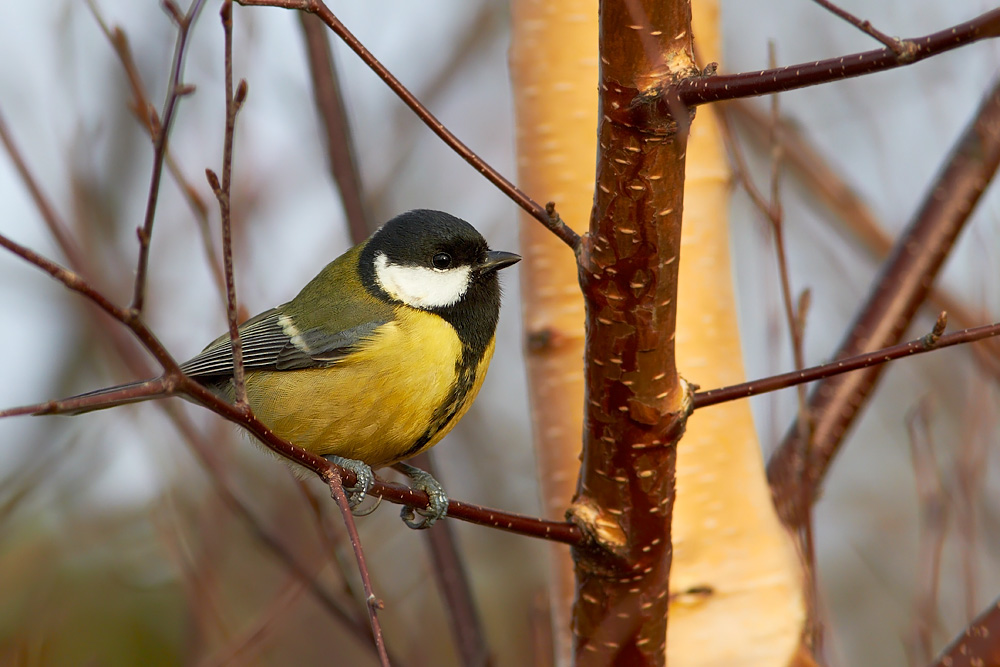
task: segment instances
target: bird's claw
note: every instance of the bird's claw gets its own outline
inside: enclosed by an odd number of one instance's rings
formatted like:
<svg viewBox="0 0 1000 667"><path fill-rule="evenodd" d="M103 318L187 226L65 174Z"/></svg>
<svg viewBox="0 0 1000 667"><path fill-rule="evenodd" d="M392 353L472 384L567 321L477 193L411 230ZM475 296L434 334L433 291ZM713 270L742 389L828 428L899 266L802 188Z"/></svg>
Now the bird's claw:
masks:
<svg viewBox="0 0 1000 667"><path fill-rule="evenodd" d="M353 487L349 487L348 503L352 511L364 501L375 481L375 476L370 466L361 461L333 455L328 455L323 458L342 468L349 470L356 475L356 483ZM378 505L373 508L362 513L353 513L363 516L371 513Z"/></svg>
<svg viewBox="0 0 1000 667"><path fill-rule="evenodd" d="M418 530L429 528L438 520L446 516L449 503L449 499L442 485L431 475L425 471L405 463L397 463L394 467L408 476L412 483L412 488L426 493L429 500L428 507L420 509L405 505L401 510L400 517L409 528ZM421 516L420 520L416 520L416 515Z"/></svg>

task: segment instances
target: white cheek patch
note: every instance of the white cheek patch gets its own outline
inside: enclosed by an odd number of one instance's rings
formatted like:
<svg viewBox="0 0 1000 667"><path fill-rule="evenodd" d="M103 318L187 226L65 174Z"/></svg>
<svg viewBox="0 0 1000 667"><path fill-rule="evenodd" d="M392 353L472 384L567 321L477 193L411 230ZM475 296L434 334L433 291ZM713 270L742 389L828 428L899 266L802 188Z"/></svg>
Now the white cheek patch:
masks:
<svg viewBox="0 0 1000 667"><path fill-rule="evenodd" d="M426 267L390 264L386 256L380 253L375 258L375 272L377 281L383 290L393 298L415 308L428 309L447 307L455 304L463 297L468 289L471 271L471 266L461 266L443 270L438 270Z"/></svg>

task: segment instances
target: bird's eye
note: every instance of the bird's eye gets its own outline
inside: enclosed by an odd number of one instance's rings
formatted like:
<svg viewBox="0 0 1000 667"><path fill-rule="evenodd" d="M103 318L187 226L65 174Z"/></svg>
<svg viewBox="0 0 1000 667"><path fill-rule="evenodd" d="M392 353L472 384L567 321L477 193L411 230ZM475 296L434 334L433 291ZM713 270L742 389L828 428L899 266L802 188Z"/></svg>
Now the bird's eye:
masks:
<svg viewBox="0 0 1000 667"><path fill-rule="evenodd" d="M433 255L432 262L434 268L441 269L446 269L450 267L452 263L452 257L447 253L441 252Z"/></svg>

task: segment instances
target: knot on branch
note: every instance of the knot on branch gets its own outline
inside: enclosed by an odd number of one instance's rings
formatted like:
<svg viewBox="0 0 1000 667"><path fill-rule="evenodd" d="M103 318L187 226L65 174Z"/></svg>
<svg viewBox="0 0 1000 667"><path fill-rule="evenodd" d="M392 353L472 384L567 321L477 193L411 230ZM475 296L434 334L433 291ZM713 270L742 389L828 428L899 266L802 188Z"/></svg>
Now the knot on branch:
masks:
<svg viewBox="0 0 1000 667"><path fill-rule="evenodd" d="M584 549L588 546L593 547L605 552L616 560L624 559L628 556L627 539L625 532L614 516L602 512L600 508L587 497L573 502L566 511L565 518L579 527L585 536ZM609 571L619 569L608 567Z"/></svg>

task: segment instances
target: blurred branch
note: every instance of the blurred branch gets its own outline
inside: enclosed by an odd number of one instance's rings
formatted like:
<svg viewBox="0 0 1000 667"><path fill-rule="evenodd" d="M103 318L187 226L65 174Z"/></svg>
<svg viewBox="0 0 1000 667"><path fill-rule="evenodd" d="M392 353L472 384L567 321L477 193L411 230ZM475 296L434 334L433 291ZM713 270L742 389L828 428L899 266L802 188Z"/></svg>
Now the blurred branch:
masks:
<svg viewBox="0 0 1000 667"><path fill-rule="evenodd" d="M61 218L29 168L8 127L4 117L0 113L0 138L15 168L28 190L34 204L50 232L70 265L80 271L83 264L82 260L83 256L79 246L73 238L66 224Z"/></svg>
<svg viewBox="0 0 1000 667"><path fill-rule="evenodd" d="M388 667L390 663L377 611L384 608L384 603L375 596L371 579L350 505L339 474L335 472L327 481L337 505L341 511L355 557L359 574L366 594L365 605L367 610L372 632L380 662L383 667Z"/></svg>
<svg viewBox="0 0 1000 667"><path fill-rule="evenodd" d="M932 636L938 625L938 612L942 554L944 547L951 504L934 451L934 443L931 437L929 414L931 410L930 395L921 400L908 416L907 423L920 520L919 546L917 550L917 592L914 603L912 626L911 650L914 664L926 665L933 657Z"/></svg>
<svg viewBox="0 0 1000 667"><path fill-rule="evenodd" d="M160 183L170 130L179 98L194 92L193 87L183 85L181 81L186 47L191 30L205 0L193 0L188 12L182 15L173 0L164 0L164 7L178 25L178 32L167 95L161 120L151 105L146 109L154 138L153 164L143 225L137 231L140 248L134 286L134 292L130 310L137 316L141 314L144 304L146 279L152 231L160 188Z"/></svg>
<svg viewBox="0 0 1000 667"><path fill-rule="evenodd" d="M364 207L360 177L352 134L327 33L320 19L300 11L299 17L306 46L306 52L317 111L325 131L328 162L334 182L337 187L352 239L356 243L363 241L374 228Z"/></svg>
<svg viewBox="0 0 1000 667"><path fill-rule="evenodd" d="M119 27L109 27L96 4L96 0L87 0L88 5L98 24L116 53L128 80L133 99L128 106L155 144L156 134L148 110L151 105L136 64L126 33ZM168 146L165 150L165 161L167 167L194 216L206 255L206 260L223 302L226 303L226 292L225 281L212 238L208 216L208 207L196 189L184 175ZM241 310L241 320L249 316Z"/></svg>
<svg viewBox="0 0 1000 667"><path fill-rule="evenodd" d="M462 555L459 549L451 522L442 522L433 530L425 531L427 544L431 554L432 565L431 570L445 604L445 610L460 659L462 667L486 667L491 664L490 650L475 601ZM425 451L410 462L439 479L432 457Z"/></svg>
<svg viewBox="0 0 1000 667"><path fill-rule="evenodd" d="M492 40L499 39L498 34L505 21L504 16L509 9L503 3L483 3L478 6L475 17L459 31L460 39L439 45L451 49L442 65L415 95L426 107L434 107L436 102L456 80L463 68L467 68ZM364 194L370 211L379 212L379 204L387 200L387 193L397 186L402 173L408 165L419 137L415 132L405 130L393 144L392 156L379 156L393 160L378 183L369 183ZM415 117L408 107L397 107L391 126L398 129L409 128Z"/></svg>
<svg viewBox="0 0 1000 667"><path fill-rule="evenodd" d="M904 66L982 40L1000 36L1000 9L994 9L968 21L925 36L903 40L914 46L900 54L889 48L847 55L835 58L792 65L774 69L738 74L689 77L668 88L650 108L654 114L667 114L673 99L687 106L781 92L854 77Z"/></svg>
<svg viewBox="0 0 1000 667"><path fill-rule="evenodd" d="M999 78L955 146L942 171L928 189L923 204L887 259L867 301L861 308L834 357L840 358L895 344L902 337L928 292L956 239L970 217L980 197L993 178L1000 163L1000 82ZM807 468L802 461L803 444L795 424L769 462L768 475L782 521L794 528L802 527L811 507L797 501L804 484L814 499L819 485L849 428L873 391L881 375L880 365L861 373L841 376L819 383L810 396L810 407L814 420Z"/></svg>
<svg viewBox="0 0 1000 667"><path fill-rule="evenodd" d="M548 228L567 245L576 252L580 247L580 236L557 216L550 214L543 206L531 199L463 143L428 110L346 27L321 0L238 0L242 6L268 6L305 11L316 15L355 52L420 119L452 149L518 205Z"/></svg>
<svg viewBox="0 0 1000 667"><path fill-rule="evenodd" d="M892 250L892 240L883 230L883 226L861 198L797 128L794 123L782 118L776 127L769 116L748 101L736 100L721 105L720 110L726 131L731 134L730 124L734 120L746 127L749 138L762 146L767 146L772 133L781 144L790 167L789 173L796 178L830 210L857 239L874 258L881 260ZM986 318L975 316L971 310L944 289L934 286L931 291L926 303L948 312L950 322L965 329ZM1000 381L1000 344L995 340L990 340L984 344L967 348L982 364L983 369ZM732 154L738 175L748 170L734 139L729 145L736 149ZM755 192L747 190L753 200Z"/></svg>

